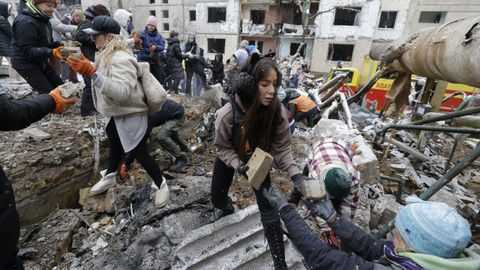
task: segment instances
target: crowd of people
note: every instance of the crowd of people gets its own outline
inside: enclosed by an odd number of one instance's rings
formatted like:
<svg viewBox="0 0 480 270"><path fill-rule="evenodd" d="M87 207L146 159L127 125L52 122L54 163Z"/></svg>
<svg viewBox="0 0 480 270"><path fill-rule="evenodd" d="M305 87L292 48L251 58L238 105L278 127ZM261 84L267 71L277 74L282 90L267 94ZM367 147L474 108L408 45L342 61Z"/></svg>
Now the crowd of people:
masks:
<svg viewBox="0 0 480 270"><path fill-rule="evenodd" d="M234 178L240 176L248 177L248 161L257 147L272 155L277 167L286 172L292 181L294 188L288 199L275 187L268 173L258 190L253 188L275 269L289 269L285 259L283 222L291 239L305 259L306 265L313 269L480 269L480 256L466 249L472 237L468 223L453 208L441 203L427 202L411 197L396 217L393 242L376 240L351 223L356 213L360 176L352 161L357 146L340 138L321 140L311 147L306 166L301 171L293 159L291 143L292 123L306 119L308 126L314 126L319 111L315 103L294 91L282 92L282 76L272 54L264 55L245 39L227 62L229 68L225 71L222 54L217 54L212 62L204 59L204 50L197 44L195 35L189 34L182 51L178 32L170 31L167 41L157 29L158 19L153 16L148 17L141 31L132 31L132 13L119 8L110 18L110 12L104 5L93 5L84 10L75 6L63 18L56 10L57 0L32 0L19 5L19 14L10 26L8 19L11 7L8 3L0 2L0 56L9 57L11 65L38 94L28 100L10 101L0 86L0 130L19 130L51 113L61 113L74 101L62 97L60 87L65 81L79 82L78 74L82 76L84 84L79 114L86 116L101 114L109 119L105 128L109 143L109 157L106 169L101 172L101 178L91 189L91 195L101 194L117 184L117 177L127 177L130 164L136 159L153 179L152 186L155 190L154 207L163 207L168 203L170 195L167 182L160 167L147 150L147 140L154 127L161 126L156 137L162 147L175 158L168 170L185 174L189 149L178 133L185 121L185 110L181 104L167 98L166 90L177 95L184 80L186 95L200 95L199 91L191 86L194 75L206 91L210 88L205 72L206 67L212 70L212 82L224 85L229 97L226 104L216 112L214 144L217 150L211 184L211 201L216 210L215 219L221 218L236 212L228 192ZM0 247L0 269L23 269L17 250L20 225L12 188L6 176L0 168ZM313 233L296 211L294 205L301 202L308 207L311 215L321 220L332 230L332 234L319 236ZM160 110L152 112L146 99L148 71L154 77L163 104ZM301 187L310 181L318 181L325 187L326 195L316 200L307 199ZM81 55L67 55L63 49L65 39L81 42Z"/></svg>

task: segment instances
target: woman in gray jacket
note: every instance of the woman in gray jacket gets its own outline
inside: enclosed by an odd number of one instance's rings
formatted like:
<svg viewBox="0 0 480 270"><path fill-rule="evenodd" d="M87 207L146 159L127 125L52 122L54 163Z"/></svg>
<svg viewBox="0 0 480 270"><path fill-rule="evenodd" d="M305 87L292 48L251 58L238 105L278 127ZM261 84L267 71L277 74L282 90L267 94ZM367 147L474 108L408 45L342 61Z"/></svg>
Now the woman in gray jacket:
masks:
<svg viewBox="0 0 480 270"><path fill-rule="evenodd" d="M92 78L92 93L94 105L97 111L110 117L106 130L110 147L108 167L101 180L91 188L91 194L101 194L116 185L116 173L124 154L129 153L143 166L154 182L153 188L157 188L155 199L155 207L162 207L167 203L169 196L168 187L160 169L154 158L150 155L146 147L147 133L147 117L148 109L142 84L140 79L143 71L135 59L124 38L120 35L120 26L113 18L106 16L97 16L92 23L92 28L83 29L86 33L91 34L99 53L94 66L84 56L80 59L69 56L67 62L73 69L81 74ZM163 88L158 90L163 92L166 99L166 93Z"/></svg>

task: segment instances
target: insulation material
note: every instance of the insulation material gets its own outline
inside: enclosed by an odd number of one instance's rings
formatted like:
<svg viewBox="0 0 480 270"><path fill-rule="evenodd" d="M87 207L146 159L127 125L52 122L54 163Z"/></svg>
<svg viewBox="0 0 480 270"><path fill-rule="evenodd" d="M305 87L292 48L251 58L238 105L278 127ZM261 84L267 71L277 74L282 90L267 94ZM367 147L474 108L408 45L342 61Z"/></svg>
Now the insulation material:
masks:
<svg viewBox="0 0 480 270"><path fill-rule="evenodd" d="M398 73L398 77L394 81L391 87L387 93L385 98L393 100L393 102L388 111L399 112L408 102L408 96L410 95L411 85L411 74L400 72L402 73Z"/></svg>

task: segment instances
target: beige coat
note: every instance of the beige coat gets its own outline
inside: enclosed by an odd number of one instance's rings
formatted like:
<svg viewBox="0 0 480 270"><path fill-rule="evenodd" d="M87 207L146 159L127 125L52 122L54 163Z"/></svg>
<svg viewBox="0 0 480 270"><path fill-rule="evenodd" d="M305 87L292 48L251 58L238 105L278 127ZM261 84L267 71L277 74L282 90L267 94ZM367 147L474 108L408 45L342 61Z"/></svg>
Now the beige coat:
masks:
<svg viewBox="0 0 480 270"><path fill-rule="evenodd" d="M117 116L121 116L147 114L148 108L143 88L140 79L142 75L142 70L133 55L123 51L117 51L113 56L109 64L104 67L98 67L98 59L95 65L99 73L105 76L105 80L101 87L96 87L94 82L92 82L92 93L94 105L97 111L110 117Z"/></svg>

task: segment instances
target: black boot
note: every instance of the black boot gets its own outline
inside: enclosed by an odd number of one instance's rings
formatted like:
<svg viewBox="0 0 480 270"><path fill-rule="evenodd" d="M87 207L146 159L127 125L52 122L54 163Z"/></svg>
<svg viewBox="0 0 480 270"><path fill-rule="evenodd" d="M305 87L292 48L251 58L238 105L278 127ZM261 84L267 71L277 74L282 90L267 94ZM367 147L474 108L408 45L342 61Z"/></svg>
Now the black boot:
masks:
<svg viewBox="0 0 480 270"><path fill-rule="evenodd" d="M169 170L173 172L176 172L181 173L185 172L185 167L187 164L187 160L186 155L182 155L178 157L177 157L174 163L170 166Z"/></svg>
<svg viewBox="0 0 480 270"><path fill-rule="evenodd" d="M285 254L283 236L283 231L280 224L280 221L276 221L278 222L268 224L264 224L265 236L269 245L272 257L274 264L274 270L286 270L288 269L287 265L285 261Z"/></svg>
<svg viewBox="0 0 480 270"><path fill-rule="evenodd" d="M235 209L234 208L233 203L230 197L228 197L228 201L227 205L223 208L219 209L214 209L217 211L214 211L214 219L215 221L223 217L234 213Z"/></svg>

